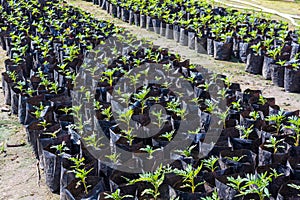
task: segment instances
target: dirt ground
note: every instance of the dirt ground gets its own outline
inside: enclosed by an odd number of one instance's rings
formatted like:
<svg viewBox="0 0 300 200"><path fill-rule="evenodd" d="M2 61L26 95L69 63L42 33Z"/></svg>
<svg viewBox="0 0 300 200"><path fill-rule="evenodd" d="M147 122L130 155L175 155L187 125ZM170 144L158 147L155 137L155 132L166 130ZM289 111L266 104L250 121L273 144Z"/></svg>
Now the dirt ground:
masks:
<svg viewBox="0 0 300 200"><path fill-rule="evenodd" d="M35 159L31 148L27 143L26 134L23 127L19 124L15 116L11 116L4 104L3 91L0 89L0 150L3 143L10 144L20 144L25 142L26 146L11 148L5 147L5 153L0 153L0 200L14 200L18 199L35 200L55 200L59 199L59 195L52 194L45 184L44 175L41 171L41 176L40 187L38 184L38 176ZM293 110L300 109L300 94L292 94L284 92L282 88L274 87L270 81L263 80L261 76L250 75L244 72L245 65L240 63L224 62L216 61L209 56L197 54L193 51L176 43L172 40L168 40L155 34L135 26L131 26L117 19L113 18L104 11L88 2L76 0L72 0L68 2L75 5L93 14L98 18L108 20L131 31L132 33L137 34L139 38L144 37L163 47L167 47L172 51L181 55L186 59L190 59L191 63L199 64L216 72L228 75L232 77L232 81L240 83L243 89L249 88L262 90L265 97L275 97L278 105L288 110ZM5 53L1 48L0 53L0 60L1 72L3 69L5 57Z"/></svg>

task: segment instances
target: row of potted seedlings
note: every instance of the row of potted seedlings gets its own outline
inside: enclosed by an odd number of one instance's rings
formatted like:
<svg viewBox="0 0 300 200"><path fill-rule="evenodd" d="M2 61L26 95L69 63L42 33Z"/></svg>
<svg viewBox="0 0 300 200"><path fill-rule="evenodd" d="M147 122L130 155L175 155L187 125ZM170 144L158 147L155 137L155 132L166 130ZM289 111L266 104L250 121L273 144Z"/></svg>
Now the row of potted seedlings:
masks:
<svg viewBox="0 0 300 200"><path fill-rule="evenodd" d="M259 91L248 90L241 92L238 84L231 83L228 77L208 73L204 68L200 73L198 67L181 60L179 55L172 54L166 49L156 47L145 41L137 41L135 37L115 27L111 23L94 19L87 13L61 2L44 2L44 6L33 0L16 2L2 0L1 35L2 46L7 50L9 58L5 63L6 72L2 73L6 104L11 105L12 113L17 114L21 123L25 124L29 142L33 147L36 156L45 172L47 185L54 192L59 192L62 199L176 199L250 199L264 199L271 198L284 199L298 195L299 181L298 173L300 126L299 111L289 112L280 110L273 98L265 99ZM179 127L188 115L180 102L180 94L170 89L168 82L161 84L149 84L143 87L134 86L139 75L129 73L134 69L143 65L147 67L138 73L146 75L157 65L169 72L168 77L181 73L182 79L189 81L194 91L193 100L199 112L199 126L180 134ZM132 130L131 120L134 126L147 126L151 114L159 131L155 136L142 139L137 137ZM126 163L132 161L143 167L150 165L149 172L139 173L128 173L113 169L118 165ZM132 94L119 92L115 88L121 77L126 77L135 88ZM129 109L122 111L117 115L113 114L113 90ZM147 160L139 160L135 157L124 160L119 152L120 148L132 152L144 152ZM181 149L178 141L172 141L179 134L192 139L192 144ZM215 115L221 123L220 130L214 130L212 134L207 134ZM162 155L161 160L172 160L171 165L161 165L152 161L159 158L155 155ZM206 141L217 135L217 131L222 131L213 147ZM164 110L154 111L149 108L155 105L163 106ZM167 146L175 143L173 152L163 151ZM226 102L225 110L221 110L216 102ZM109 143L102 143L103 137L108 138ZM117 122L124 122L125 127L119 127ZM217 99L210 96L216 91ZM204 151L209 151L208 155L203 158ZM104 134L99 136L100 128ZM89 51L97 46L94 52Z"/></svg>
<svg viewBox="0 0 300 200"><path fill-rule="evenodd" d="M300 93L299 44L300 42L299 31L290 31L286 22L271 20L270 16L262 13L254 12L250 13L234 10L230 8L216 7L205 0L197 1L190 0L170 1L141 1L133 0L129 1L117 0L94 0L93 3L100 6L112 15L121 19L127 22L164 36L168 39L173 39L181 44L195 50L199 53L206 53L218 60L225 60L238 61L246 63L245 70L250 73L263 75L265 79L273 81L274 85L282 87L289 92Z"/></svg>

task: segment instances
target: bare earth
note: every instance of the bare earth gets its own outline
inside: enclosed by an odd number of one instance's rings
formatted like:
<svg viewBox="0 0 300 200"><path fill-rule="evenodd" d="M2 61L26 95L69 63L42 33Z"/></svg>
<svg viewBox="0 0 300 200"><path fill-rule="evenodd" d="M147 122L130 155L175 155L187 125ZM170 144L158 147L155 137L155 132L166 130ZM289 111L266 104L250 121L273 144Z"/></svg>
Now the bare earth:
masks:
<svg viewBox="0 0 300 200"><path fill-rule="evenodd" d="M7 144L19 144L26 142L25 146L11 148L5 147L6 153L0 153L0 200L14 200L18 199L37 200L55 200L59 199L59 195L52 194L45 184L44 175L41 171L41 176L40 187L38 184L38 175L36 165L36 160L32 152L31 148L27 143L26 134L23 127L18 122L16 116L10 116L9 112L5 112L4 98L2 90L0 90L0 148L4 142ZM130 26L120 20L113 18L104 11L88 2L72 0L69 3L76 5L89 12L94 14L98 18L108 20L120 26L125 27L133 33L138 35L139 38L144 37L154 42L154 44L169 48L173 52L178 53L195 64L200 64L205 67L210 69L215 72L225 74L231 76L233 82L241 83L242 89L250 88L262 90L265 97L275 97L278 105L288 110L293 110L300 109L300 94L292 94L284 92L281 88L273 86L271 82L263 80L261 76L250 75L244 72L245 65L240 63L223 62L217 61L206 55L197 54L193 51L176 43L172 40L168 40L155 34L135 26ZM0 53L0 72L4 71L5 52L1 48Z"/></svg>

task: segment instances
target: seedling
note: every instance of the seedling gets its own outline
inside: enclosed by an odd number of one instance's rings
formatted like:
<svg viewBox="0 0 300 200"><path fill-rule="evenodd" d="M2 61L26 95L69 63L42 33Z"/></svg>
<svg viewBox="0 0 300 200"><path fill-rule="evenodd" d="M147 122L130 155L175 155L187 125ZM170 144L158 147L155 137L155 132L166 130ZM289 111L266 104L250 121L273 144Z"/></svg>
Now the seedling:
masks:
<svg viewBox="0 0 300 200"><path fill-rule="evenodd" d="M133 198L133 196L131 195L123 195L122 197L120 189L117 189L116 191L110 194L106 193L104 193L105 195L105 199L121 200L125 198Z"/></svg>
<svg viewBox="0 0 300 200"><path fill-rule="evenodd" d="M127 126L128 129L130 126L131 117L132 117L134 111L132 109L128 109L122 112L119 112L118 115L119 115L118 120L125 123Z"/></svg>
<svg viewBox="0 0 300 200"><path fill-rule="evenodd" d="M171 130L173 131L167 132L165 133L160 136L161 138L165 138L166 139L170 142L172 139L175 132L175 130Z"/></svg>
<svg viewBox="0 0 300 200"><path fill-rule="evenodd" d="M105 115L107 120L110 121L112 116L113 116L112 112L111 111L111 106L108 107L102 110L101 114Z"/></svg>
<svg viewBox="0 0 300 200"><path fill-rule="evenodd" d="M284 139L277 140L276 138L271 136L266 142L269 144L264 144L264 146L268 148L272 148L274 150L273 153L276 154L280 148L286 148L282 145L278 145L284 141Z"/></svg>
<svg viewBox="0 0 300 200"><path fill-rule="evenodd" d="M167 110L171 111L175 111L179 106L180 108L181 102L180 104L179 99L175 100L177 99L172 99L172 100L167 102L167 108L166 106Z"/></svg>
<svg viewBox="0 0 300 200"><path fill-rule="evenodd" d="M64 114L68 115L67 114L73 109L71 108L65 107L58 110L64 112Z"/></svg>
<svg viewBox="0 0 300 200"><path fill-rule="evenodd" d="M220 120L218 123L221 124L223 124L224 128L226 128L226 122L229 112L230 108L227 108L226 111L222 112L218 112L217 114Z"/></svg>
<svg viewBox="0 0 300 200"><path fill-rule="evenodd" d="M236 156L232 157L225 157L225 158L234 162L239 162L245 157L246 157L244 154L243 156L237 157Z"/></svg>
<svg viewBox="0 0 300 200"><path fill-rule="evenodd" d="M274 128L276 128L276 133L278 136L282 127L282 124L285 119L284 112L285 111L281 110L277 113L279 114L273 114L267 117L266 120L267 121L275 123L273 125Z"/></svg>
<svg viewBox="0 0 300 200"><path fill-rule="evenodd" d="M51 125L51 123L47 123L47 122L44 118L44 120L39 122L38 126L42 126L45 131L47 128L47 126Z"/></svg>
<svg viewBox="0 0 300 200"><path fill-rule="evenodd" d="M254 131L253 130L254 125L251 125L251 126L247 128L243 125L237 125L235 128L239 130L242 134L241 133L241 138L248 139L250 134Z"/></svg>
<svg viewBox="0 0 300 200"><path fill-rule="evenodd" d="M17 75L16 71L7 71L7 73L11 80L15 83L17 82L18 75Z"/></svg>
<svg viewBox="0 0 300 200"><path fill-rule="evenodd" d="M112 153L114 154L109 155L105 155L105 157L109 159L109 160L113 162L113 164L118 164L119 162L119 160L120 154Z"/></svg>
<svg viewBox="0 0 300 200"><path fill-rule="evenodd" d="M114 68L112 69L107 69L106 71L102 72L103 76L101 78L102 81L105 81L106 80L110 86L113 86L113 82L114 78L113 75L115 72L120 70L120 68Z"/></svg>
<svg viewBox="0 0 300 200"><path fill-rule="evenodd" d="M215 172L215 170L219 167L217 166L216 165L216 164L219 159L220 158L214 157L216 156L212 156L208 158L203 160L203 162L204 166L210 170L211 172Z"/></svg>
<svg viewBox="0 0 300 200"><path fill-rule="evenodd" d="M203 164L202 162L200 166L199 166L195 169L189 164L184 170L174 169L174 173L184 178L183 181L184 185L180 186L183 188L189 188L193 194L195 191L199 186L204 184L205 183L204 181L202 182L195 183L196 179L202 168Z"/></svg>
<svg viewBox="0 0 300 200"><path fill-rule="evenodd" d="M224 80L224 83L227 89L228 88L232 85L231 77L226 76L226 77L221 79L223 82Z"/></svg>
<svg viewBox="0 0 300 200"><path fill-rule="evenodd" d="M142 115L144 113L144 109L147 107L146 104L147 98L146 98L149 92L150 92L150 88L147 88L147 86L144 86L142 90L139 92L134 94L134 98L135 100L140 102L141 106L141 111Z"/></svg>
<svg viewBox="0 0 300 200"><path fill-rule="evenodd" d="M217 106L212 100L206 99L205 101L205 105L208 107L204 110L209 113L213 113L215 110Z"/></svg>
<svg viewBox="0 0 300 200"><path fill-rule="evenodd" d="M295 184L287 184L288 186L297 190L300 190L300 186ZM297 195L300 196L300 194Z"/></svg>
<svg viewBox="0 0 300 200"><path fill-rule="evenodd" d="M238 111L241 111L242 109L240 102L240 98L237 102L232 102L232 108Z"/></svg>
<svg viewBox="0 0 300 200"><path fill-rule="evenodd" d="M141 74L137 74L133 75L128 75L126 76L130 79L130 83L134 86L134 90L136 90L136 86L138 81L141 76Z"/></svg>
<svg viewBox="0 0 300 200"><path fill-rule="evenodd" d="M159 187L163 184L165 177L165 173L169 173L170 169L168 168L163 168L163 166L161 164L160 167L156 170L153 172L151 172L143 173L139 175L140 177L136 179L132 180L130 180L128 184L130 185L141 182L145 182L151 184L151 186L154 188L148 188L143 191L142 194L143 195L147 194L150 195L156 200L158 199L160 194L159 189Z"/></svg>
<svg viewBox="0 0 300 200"><path fill-rule="evenodd" d="M227 183L228 186L234 189L240 193L245 188L244 183L247 179L245 178L241 178L239 175L237 178L231 177L227 177L227 179L229 183Z"/></svg>
<svg viewBox="0 0 300 200"><path fill-rule="evenodd" d="M35 110L36 109L32 114L35 114L33 115L37 118L35 119L40 119L42 116L42 112L44 111L45 107L42 103L43 102L41 102L39 107L35 106L33 106Z"/></svg>
<svg viewBox="0 0 300 200"><path fill-rule="evenodd" d="M76 169L80 168L80 167L84 166L84 163L85 159L83 156L80 160L78 157L70 157L69 160L71 161L76 165L71 166L71 168Z"/></svg>
<svg viewBox="0 0 300 200"><path fill-rule="evenodd" d="M285 126L285 128L289 128L294 131L295 131L296 135L296 136L293 137L295 141L295 146L299 146L300 138L300 118L295 116L290 117L288 119L288 123L290 123L290 126Z"/></svg>
<svg viewBox="0 0 300 200"><path fill-rule="evenodd" d="M141 148L140 150L147 152L149 155L148 154L148 159L152 159L153 157L153 153L159 150L160 149L153 149L153 147L149 145L147 145L146 148Z"/></svg>
<svg viewBox="0 0 300 200"><path fill-rule="evenodd" d="M130 146L132 146L132 144L134 140L134 138L137 136L132 134L133 129L132 128L128 128L127 130L124 129L121 131L124 135L121 136L127 139Z"/></svg>
<svg viewBox="0 0 300 200"><path fill-rule="evenodd" d="M25 89L25 93L30 97L34 96L33 95L36 91L30 88L29 87L26 91Z"/></svg>
<svg viewBox="0 0 300 200"><path fill-rule="evenodd" d="M56 138L58 133L62 130L60 129L56 130L55 132L51 133L45 132L42 134L47 135L48 135L52 138Z"/></svg>
<svg viewBox="0 0 300 200"><path fill-rule="evenodd" d="M14 87L17 88L20 92L24 92L25 88L24 87L26 86L26 82L24 81L18 81L16 86Z"/></svg>
<svg viewBox="0 0 300 200"><path fill-rule="evenodd" d="M197 145L192 145L192 146L185 148L187 149L181 150L176 150L173 152L179 153L183 156L187 157L187 158L192 156L192 151L196 146Z"/></svg>
<svg viewBox="0 0 300 200"><path fill-rule="evenodd" d="M66 145L65 141L61 142L63 143L50 147L52 149L56 149L56 152L58 156L60 156L64 154L66 150L67 151L70 150Z"/></svg>
<svg viewBox="0 0 300 200"><path fill-rule="evenodd" d="M227 178L229 183L227 185L231 187L239 192L240 193L235 196L237 197L241 196L245 196L249 194L256 194L258 195L260 200L264 200L266 198L270 197L270 193L269 192L268 187L273 178L276 178L281 175L279 174L273 169L271 174L269 176L267 172L255 175L253 174L246 174L246 178L241 178L239 175L237 178L229 177Z"/></svg>
<svg viewBox="0 0 300 200"><path fill-rule="evenodd" d="M226 99L228 95L227 90L227 88L223 88L219 90L217 94L220 95L223 100L225 100Z"/></svg>
<svg viewBox="0 0 300 200"><path fill-rule="evenodd" d="M260 117L259 113L257 111L253 111L249 113L249 116L255 121L259 119Z"/></svg>
<svg viewBox="0 0 300 200"><path fill-rule="evenodd" d="M157 118L158 122L152 122L155 124L160 128L163 124L164 123L167 121L163 115L162 109L159 109L161 110L155 112L155 111L150 112Z"/></svg>
<svg viewBox="0 0 300 200"><path fill-rule="evenodd" d="M264 105L268 102L267 101L261 94L259 97L258 104L263 105Z"/></svg>
<svg viewBox="0 0 300 200"><path fill-rule="evenodd" d="M172 111L176 114L176 116L180 117L181 120L185 120L188 113L187 114L185 107L184 109L178 108Z"/></svg>
<svg viewBox="0 0 300 200"><path fill-rule="evenodd" d="M283 66L287 63L286 62L285 60L278 60L280 61L277 62L275 63L281 66Z"/></svg>
<svg viewBox="0 0 300 200"><path fill-rule="evenodd" d="M106 146L102 143L99 142L102 140L103 136L99 137L95 134L92 134L92 135L85 137L83 137L84 140L87 145L90 145L96 148L97 148L101 147Z"/></svg>
<svg viewBox="0 0 300 200"><path fill-rule="evenodd" d="M82 105L79 105L75 106L75 105L71 107L72 113L72 115L78 119L80 118L80 111L82 107Z"/></svg>
<svg viewBox="0 0 300 200"><path fill-rule="evenodd" d="M73 158L75 157L69 159L74 162L75 165L70 167L75 169L70 172L73 172L75 174L75 178L79 179L79 180L76 185L76 188L83 184L84 190L86 195L87 193L88 195L88 188L92 186L87 185L86 179L88 175L93 169L94 168L87 170L84 168L80 168L85 165L83 163L85 159L84 158L78 159L80 158Z"/></svg>
<svg viewBox="0 0 300 200"><path fill-rule="evenodd" d="M259 55L261 54L261 43L260 42L256 44L255 44L250 47L253 51L254 54L258 56Z"/></svg>

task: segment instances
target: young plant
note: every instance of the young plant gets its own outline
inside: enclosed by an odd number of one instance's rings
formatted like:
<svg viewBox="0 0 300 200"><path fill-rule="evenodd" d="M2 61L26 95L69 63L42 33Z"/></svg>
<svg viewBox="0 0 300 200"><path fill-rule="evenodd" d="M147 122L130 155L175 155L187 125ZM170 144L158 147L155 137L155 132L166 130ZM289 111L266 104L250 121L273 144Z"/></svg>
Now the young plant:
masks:
<svg viewBox="0 0 300 200"><path fill-rule="evenodd" d="M160 136L161 138L165 138L166 139L170 142L172 139L175 132L175 130L171 130L173 131L167 132L165 133Z"/></svg>
<svg viewBox="0 0 300 200"><path fill-rule="evenodd" d="M226 111L222 112L218 112L217 114L220 120L218 123L221 124L223 124L224 128L226 128L226 122L229 112L230 108L227 108Z"/></svg>
<svg viewBox="0 0 300 200"><path fill-rule="evenodd" d="M165 178L165 174L170 172L170 169L162 166L161 164L160 167L153 172L151 172L143 173L139 175L140 177L136 179L132 180L130 180L128 184L130 185L141 182L145 182L151 185L153 187L145 189L142 193L142 195L146 195L144 194L150 195L152 196L154 200L156 200L158 199L160 195L159 188L163 183Z"/></svg>
<svg viewBox="0 0 300 200"><path fill-rule="evenodd" d="M264 144L264 146L268 148L272 148L273 150L273 154L276 154L280 148L284 148L284 146L282 145L278 145L284 141L284 139L277 140L275 137L271 136L266 142L269 144Z"/></svg>
<svg viewBox="0 0 300 200"><path fill-rule="evenodd" d="M106 71L102 72L103 76L101 78L102 81L105 81L106 80L110 86L113 86L114 77L113 76L114 73L120 70L119 68L116 68L112 69L107 69Z"/></svg>
<svg viewBox="0 0 300 200"><path fill-rule="evenodd" d="M35 106L34 107L35 111L31 114L35 114L33 115L37 118L35 119L40 119L42 116L42 112L44 111L45 107L42 103L43 102L41 102L39 107Z"/></svg>
<svg viewBox="0 0 300 200"><path fill-rule="evenodd" d="M237 178L231 177L227 177L228 182L227 185L232 188L234 189L239 193L245 189L244 182L246 182L247 179L245 178L241 178L239 175Z"/></svg>
<svg viewBox="0 0 300 200"><path fill-rule="evenodd" d="M86 137L83 137L84 142L88 145L92 146L96 148L100 148L106 146L102 143L99 142L102 140L103 136L99 137L98 137L95 133L91 135Z"/></svg>
<svg viewBox="0 0 300 200"><path fill-rule="evenodd" d="M240 98L238 101L234 102L232 102L232 108L238 111L238 112L242 110L242 105L241 107Z"/></svg>
<svg viewBox="0 0 300 200"><path fill-rule="evenodd" d="M252 50L254 54L254 55L258 56L261 55L261 43L260 42L256 44L254 44L250 47Z"/></svg>
<svg viewBox="0 0 300 200"><path fill-rule="evenodd" d="M80 113L82 106L83 105L79 105L75 106L75 105L71 107L72 113L72 115L78 119L80 119Z"/></svg>
<svg viewBox="0 0 300 200"><path fill-rule="evenodd" d="M162 127L163 123L167 121L165 118L164 116L163 118L163 113L161 109L160 110L155 112L155 111L150 112L157 118L158 122L154 122L154 124L156 124L159 128Z"/></svg>
<svg viewBox="0 0 300 200"><path fill-rule="evenodd" d="M288 184L288 186L297 190L300 190L300 186L295 184ZM297 195L300 196L300 194Z"/></svg>
<svg viewBox="0 0 300 200"><path fill-rule="evenodd" d="M141 112L143 115L144 111L144 110L147 106L146 104L147 98L146 98L149 92L150 92L150 88L147 88L145 85L142 90L139 92L134 94L134 100L139 101L141 105Z"/></svg>
<svg viewBox="0 0 300 200"><path fill-rule="evenodd" d="M193 130L188 130L188 134L190 134L195 135L200 133L201 129L202 128L196 128L198 129L191 131Z"/></svg>
<svg viewBox="0 0 300 200"><path fill-rule="evenodd" d="M265 105L267 102L266 98L264 98L261 94L259 97L258 104L261 105Z"/></svg>
<svg viewBox="0 0 300 200"><path fill-rule="evenodd" d="M228 95L227 90L228 92L228 89L224 87L225 88L220 89L217 94L221 96L221 99L225 100L226 99Z"/></svg>
<svg viewBox="0 0 300 200"><path fill-rule="evenodd" d="M26 91L25 89L25 93L30 97L33 97L33 94L37 91L30 88L29 87Z"/></svg>
<svg viewBox="0 0 300 200"><path fill-rule="evenodd" d="M279 135L280 133L280 131L282 127L283 121L284 121L286 117L284 116L284 112L285 111L281 110L277 113L279 114L273 114L267 117L266 120L266 121L275 123L272 125L275 129L276 127L276 134Z"/></svg>
<svg viewBox="0 0 300 200"><path fill-rule="evenodd" d="M132 109L128 109L122 112L119 112L118 115L119 115L118 120L125 123L128 129L130 128L130 124L131 118L134 112Z"/></svg>
<svg viewBox="0 0 300 200"><path fill-rule="evenodd" d="M73 172L75 174L75 178L79 179L79 180L76 185L76 187L79 187L82 183L83 185L85 194L88 194L88 188L92 186L87 185L86 179L88 175L93 169L94 168L87 170L83 167L84 165L84 163L83 163L85 159L84 158L78 159L80 158L73 158L75 157L69 159L76 165L74 165L70 167L74 169L70 172Z"/></svg>
<svg viewBox="0 0 300 200"><path fill-rule="evenodd" d="M260 117L260 116L259 112L255 111L253 111L249 113L249 117L250 117L255 121L259 119Z"/></svg>
<svg viewBox="0 0 300 200"><path fill-rule="evenodd" d="M263 200L270 197L270 193L269 192L268 187L273 178L277 178L282 174L278 174L276 170L272 169L272 174L271 172L268 176L268 172L263 173L254 175L255 174L246 174L246 178L241 178L240 176L236 178L230 177L227 178L229 182L227 185L238 191L239 194L235 196L237 197L242 196L245 196L249 194L256 194L258 195L260 200Z"/></svg>
<svg viewBox="0 0 300 200"><path fill-rule="evenodd" d="M128 140L129 146L132 146L134 139L134 138L137 136L132 134L133 129L131 128L126 129L128 130L124 129L121 131L124 135L121 136L125 138Z"/></svg>
<svg viewBox="0 0 300 200"><path fill-rule="evenodd" d="M197 145L193 145L183 150L175 150L176 153L179 153L183 156L187 157L187 158L192 156L192 151L196 146Z"/></svg>
<svg viewBox="0 0 300 200"><path fill-rule="evenodd" d="M116 191L110 194L106 193L104 193L105 197L105 199L121 200L125 198L133 198L133 196L131 195L123 195L122 197L120 189L117 189Z"/></svg>
<svg viewBox="0 0 300 200"><path fill-rule="evenodd" d="M147 152L149 155L148 154L148 159L152 159L153 157L153 153L159 150L160 149L153 149L153 147L149 145L147 145L146 148L141 148L140 150Z"/></svg>
<svg viewBox="0 0 300 200"><path fill-rule="evenodd" d="M17 71L9 71L5 72L7 73L11 80L15 83L17 82L18 76L16 72Z"/></svg>
<svg viewBox="0 0 300 200"><path fill-rule="evenodd" d="M212 156L208 158L203 160L202 163L203 161L204 166L210 170L211 172L215 172L215 170L219 167L216 165L219 159L218 157Z"/></svg>
<svg viewBox="0 0 300 200"><path fill-rule="evenodd" d="M241 134L241 138L246 139L248 139L250 134L254 131L253 130L254 125L251 125L251 126L247 128L243 125L237 125L235 128L239 130Z"/></svg>
<svg viewBox="0 0 300 200"><path fill-rule="evenodd" d="M213 113L215 110L217 106L212 100L206 99L205 100L205 105L208 107L204 110L209 113Z"/></svg>
<svg viewBox="0 0 300 200"><path fill-rule="evenodd" d="M105 155L105 157L109 159L109 160L113 162L113 164L118 164L119 162L119 160L120 154L112 153L114 154L109 155Z"/></svg>
<svg viewBox="0 0 300 200"><path fill-rule="evenodd" d="M300 118L296 116L293 116L288 118L288 123L290 123L290 126L285 126L285 128L288 128L294 131L296 135L294 136L293 137L295 141L294 145L297 146L299 146L300 140Z"/></svg>
<svg viewBox="0 0 300 200"><path fill-rule="evenodd" d="M227 89L228 88L232 85L232 82L231 77L226 76L226 77L221 79L224 83Z"/></svg>
<svg viewBox="0 0 300 200"><path fill-rule="evenodd" d="M199 186L204 184L206 182L200 182L196 183L196 178L200 172L202 168L203 164L204 163L200 163L202 164L195 169L194 169L192 165L189 164L184 170L174 169L173 172L178 175L184 178L183 181L184 185L182 185L182 188L189 188L193 194L195 191Z"/></svg>
<svg viewBox="0 0 300 200"><path fill-rule="evenodd" d="M42 126L45 131L47 128L47 126L51 125L51 123L48 123L44 118L44 120L39 122L38 126Z"/></svg>
<svg viewBox="0 0 300 200"><path fill-rule="evenodd" d="M64 154L66 152L64 151L70 150L66 145L65 141L61 142L63 143L50 147L51 149L55 149L58 156L60 156Z"/></svg>
<svg viewBox="0 0 300 200"><path fill-rule="evenodd" d="M24 92L26 84L26 82L24 81L18 81L16 86L14 87L17 88L21 93Z"/></svg>
<svg viewBox="0 0 300 200"><path fill-rule="evenodd" d="M113 116L112 112L111 111L111 106L108 107L102 110L101 114L105 115L107 120L110 121L112 116Z"/></svg>
<svg viewBox="0 0 300 200"><path fill-rule="evenodd" d="M66 107L62 108L58 110L61 111L66 115L70 113L68 112L70 112L72 108Z"/></svg>
<svg viewBox="0 0 300 200"><path fill-rule="evenodd" d="M225 157L225 158L234 162L239 162L245 157L246 157L244 154L243 156L237 157L236 156L232 157Z"/></svg>

